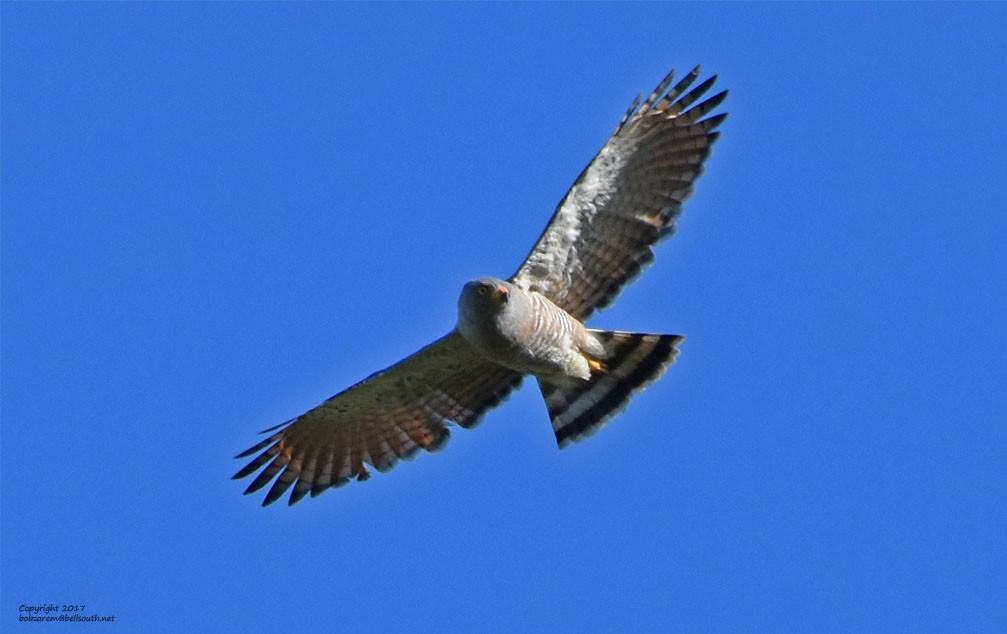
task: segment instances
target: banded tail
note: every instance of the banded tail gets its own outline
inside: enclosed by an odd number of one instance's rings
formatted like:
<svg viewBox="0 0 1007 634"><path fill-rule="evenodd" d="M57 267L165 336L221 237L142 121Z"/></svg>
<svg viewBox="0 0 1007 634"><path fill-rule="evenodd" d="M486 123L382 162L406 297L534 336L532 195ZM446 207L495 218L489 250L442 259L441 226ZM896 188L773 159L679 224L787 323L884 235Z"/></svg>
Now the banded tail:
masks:
<svg viewBox="0 0 1007 634"><path fill-rule="evenodd" d="M677 346L685 338L680 335L661 335L589 330L604 345L606 356L597 363L592 363L593 372L590 380L570 386L561 386L539 379L539 386L545 400L559 447L563 448L572 441L577 441L592 434L625 408L632 396L660 377L674 361L679 351Z"/></svg>

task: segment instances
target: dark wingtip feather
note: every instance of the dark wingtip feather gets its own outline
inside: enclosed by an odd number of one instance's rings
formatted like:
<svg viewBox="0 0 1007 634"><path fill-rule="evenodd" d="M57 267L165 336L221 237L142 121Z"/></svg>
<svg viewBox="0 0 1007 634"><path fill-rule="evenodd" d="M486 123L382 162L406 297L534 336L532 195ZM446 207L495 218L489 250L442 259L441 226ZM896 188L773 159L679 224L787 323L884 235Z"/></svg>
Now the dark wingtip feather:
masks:
<svg viewBox="0 0 1007 634"><path fill-rule="evenodd" d="M290 425L297 420L297 416L296 418L289 419L283 422L261 431L258 433L263 434L268 433L285 427Z"/></svg>
<svg viewBox="0 0 1007 634"><path fill-rule="evenodd" d="M699 117L711 111L721 104L725 100L728 95L728 91L724 90L707 99L693 109L693 111L700 112Z"/></svg>
<svg viewBox="0 0 1007 634"><path fill-rule="evenodd" d="M674 69L672 69L654 90L645 102L644 106L641 110L641 115L648 110L657 102L666 91L669 85L673 82L675 73Z"/></svg>
<svg viewBox="0 0 1007 634"><path fill-rule="evenodd" d="M707 131L712 131L719 127L727 117L729 113L722 113L708 118L703 120L702 124Z"/></svg>
<svg viewBox="0 0 1007 634"><path fill-rule="evenodd" d="M244 478L252 474L268 462L270 458L276 455L279 451L276 445L273 445L250 462L231 478L236 480Z"/></svg>
<svg viewBox="0 0 1007 634"><path fill-rule="evenodd" d="M249 476L257 470L261 465L258 465L254 462L248 464L240 470L234 474L231 478L233 480L239 480Z"/></svg>
<svg viewBox="0 0 1007 634"><path fill-rule="evenodd" d="M689 93L681 97L678 103L680 108L683 110L687 109L712 87L718 76L714 75L704 81L699 85L689 91Z"/></svg>
<svg viewBox="0 0 1007 634"><path fill-rule="evenodd" d="M239 459L247 457L278 440L278 436L266 439L235 456L235 459Z"/></svg>
<svg viewBox="0 0 1007 634"><path fill-rule="evenodd" d="M700 73L700 66L697 66L681 79L668 93L668 99L674 100L679 95L683 93L698 77Z"/></svg>
<svg viewBox="0 0 1007 634"><path fill-rule="evenodd" d="M288 507L293 505L305 497L311 490L310 484L299 480L292 491L288 501Z"/></svg>
<svg viewBox="0 0 1007 634"><path fill-rule="evenodd" d="M634 114L639 106L642 98L642 94L637 94L635 98L621 119L616 129L616 134Z"/></svg>
<svg viewBox="0 0 1007 634"><path fill-rule="evenodd" d="M279 453L269 464L251 483L245 491L245 494L249 494L259 490L265 486L288 464L289 460L285 455Z"/></svg>
<svg viewBox="0 0 1007 634"><path fill-rule="evenodd" d="M311 497L313 498L317 497L326 491L331 488L338 488L344 486L349 482L349 478L339 478L332 480L328 485L322 485L317 482L312 485L310 492Z"/></svg>
<svg viewBox="0 0 1007 634"><path fill-rule="evenodd" d="M265 497L262 504L263 507L267 506L277 501L290 487L294 483L295 479L285 479L283 476L287 474L286 470L282 476L276 480Z"/></svg>

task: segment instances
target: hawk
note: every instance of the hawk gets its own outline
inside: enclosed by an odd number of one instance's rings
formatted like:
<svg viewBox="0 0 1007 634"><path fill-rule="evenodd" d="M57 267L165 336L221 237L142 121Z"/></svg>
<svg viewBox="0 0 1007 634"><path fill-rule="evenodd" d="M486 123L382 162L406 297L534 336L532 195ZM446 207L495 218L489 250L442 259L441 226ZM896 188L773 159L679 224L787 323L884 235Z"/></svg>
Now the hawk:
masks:
<svg viewBox="0 0 1007 634"><path fill-rule="evenodd" d="M457 325L450 333L389 368L379 371L299 416L263 432L271 435L236 457L258 455L232 477L242 479L262 469L244 492L250 494L273 482L262 504L272 504L290 488L289 505L351 481L370 478L369 466L383 472L422 449L432 452L444 447L451 423L469 429L519 385L525 375L534 376L542 392L559 448L592 434L626 406L632 396L660 377L677 356L682 336L608 331L587 328L583 323L594 311L604 307L653 259L652 245L673 232L684 200L690 195L727 113L709 115L727 96L726 90L699 102L715 82L716 75L692 88L700 73L699 66L673 86L673 70L645 100L635 99L609 139L576 180L522 265L509 280L487 277L465 283L459 298Z"/></svg>

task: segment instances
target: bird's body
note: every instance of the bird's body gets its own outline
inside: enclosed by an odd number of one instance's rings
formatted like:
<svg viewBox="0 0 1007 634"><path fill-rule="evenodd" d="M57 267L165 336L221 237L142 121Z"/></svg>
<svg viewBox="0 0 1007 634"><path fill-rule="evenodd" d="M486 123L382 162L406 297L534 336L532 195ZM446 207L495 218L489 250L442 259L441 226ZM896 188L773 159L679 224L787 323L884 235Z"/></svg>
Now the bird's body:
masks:
<svg viewBox="0 0 1007 634"><path fill-rule="evenodd" d="M563 381L567 378L586 380L590 378L589 359L596 359L604 353L603 347L588 331L584 325L539 293L525 291L512 284L496 278L480 278L465 285L459 298L458 331L475 350L487 358L517 372Z"/></svg>
<svg viewBox="0 0 1007 634"><path fill-rule="evenodd" d="M292 487L289 503L370 475L367 464L383 472L422 449L435 452L449 439L448 423L470 428L520 384L523 376L534 376L543 395L559 447L590 435L625 407L633 395L658 378L677 356L682 336L594 330L583 323L594 311L605 307L653 258L652 245L672 233L683 202L690 194L726 114L707 116L727 97L724 91L699 103L716 78L689 89L698 76L698 67L672 87L671 73L645 101L635 100L613 134L570 189L525 261L510 279L480 278L465 285L459 297L457 326L450 333L402 361L359 382L303 414L272 429L269 437L237 456L241 458L262 452L233 477L242 478L262 469L245 491L251 493L274 481L262 504L270 504Z"/></svg>

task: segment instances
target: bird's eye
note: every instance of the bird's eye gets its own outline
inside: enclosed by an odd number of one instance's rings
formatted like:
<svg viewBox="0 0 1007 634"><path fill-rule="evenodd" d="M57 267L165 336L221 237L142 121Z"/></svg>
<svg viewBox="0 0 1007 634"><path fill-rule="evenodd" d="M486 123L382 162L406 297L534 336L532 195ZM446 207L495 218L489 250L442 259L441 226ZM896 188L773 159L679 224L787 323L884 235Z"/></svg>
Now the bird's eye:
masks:
<svg viewBox="0 0 1007 634"><path fill-rule="evenodd" d="M484 286L480 286L477 291L480 296L484 295L488 292L488 288Z"/></svg>

